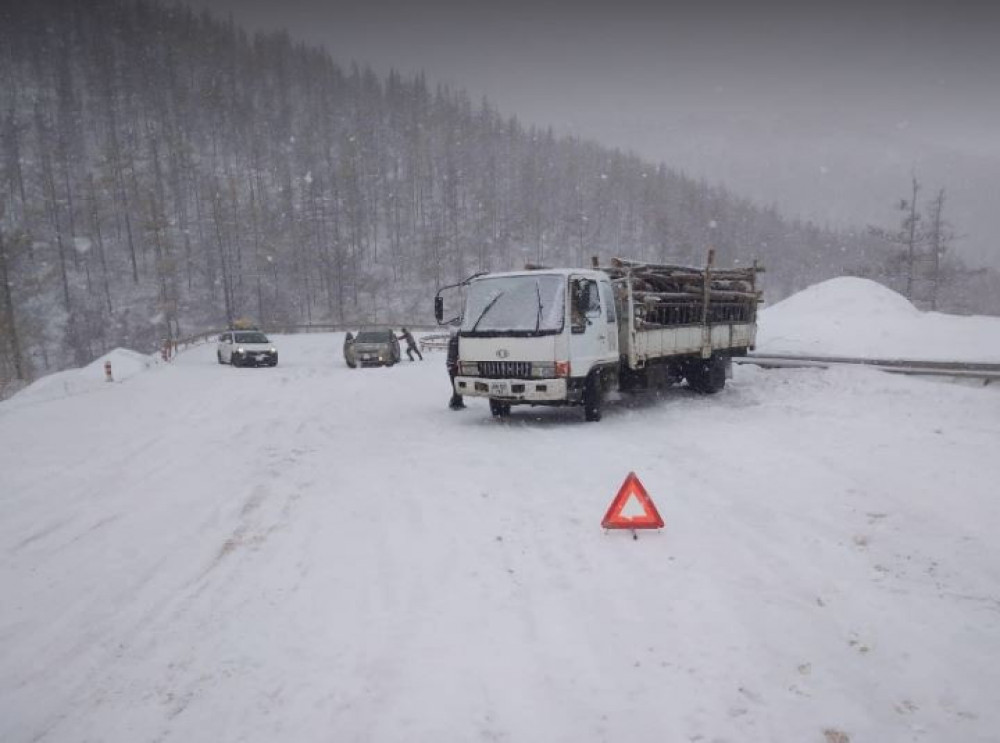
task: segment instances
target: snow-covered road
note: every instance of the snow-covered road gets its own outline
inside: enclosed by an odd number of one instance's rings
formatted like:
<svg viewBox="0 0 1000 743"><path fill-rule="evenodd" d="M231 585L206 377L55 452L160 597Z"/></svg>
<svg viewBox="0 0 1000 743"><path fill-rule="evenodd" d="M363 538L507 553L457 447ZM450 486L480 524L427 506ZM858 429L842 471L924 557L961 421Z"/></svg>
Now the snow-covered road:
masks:
<svg viewBox="0 0 1000 743"><path fill-rule="evenodd" d="M707 398L680 389L610 405L601 424L584 424L578 410L516 409L508 423L494 422L482 402L451 413L442 354L390 369L348 370L341 359L339 335L280 337L281 367L256 370L217 366L210 345L121 382L53 401L18 397L0 406L0 741L559 741L819 741L843 731L852 741L997 741L1000 679L1000 386L979 387L896 377L862 369L764 371L740 367L726 392ZM628 471L639 474L667 523L659 534L604 533L599 521Z"/></svg>

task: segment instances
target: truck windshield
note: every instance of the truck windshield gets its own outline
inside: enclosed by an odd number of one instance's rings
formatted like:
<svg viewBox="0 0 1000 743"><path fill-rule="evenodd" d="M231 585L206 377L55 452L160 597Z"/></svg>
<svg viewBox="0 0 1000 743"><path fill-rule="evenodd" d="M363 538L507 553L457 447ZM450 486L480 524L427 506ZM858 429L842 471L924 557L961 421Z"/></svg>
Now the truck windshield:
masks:
<svg viewBox="0 0 1000 743"><path fill-rule="evenodd" d="M465 334L490 335L500 333L522 334L557 333L562 330L565 314L565 294L566 280L563 276L548 274L505 276L479 279L469 284L461 331Z"/></svg>

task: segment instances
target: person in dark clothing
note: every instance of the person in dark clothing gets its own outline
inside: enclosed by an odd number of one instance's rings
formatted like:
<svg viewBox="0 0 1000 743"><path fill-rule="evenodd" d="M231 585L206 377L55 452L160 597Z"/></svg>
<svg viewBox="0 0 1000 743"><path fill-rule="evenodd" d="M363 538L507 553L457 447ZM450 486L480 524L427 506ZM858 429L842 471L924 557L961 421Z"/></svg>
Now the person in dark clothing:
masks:
<svg viewBox="0 0 1000 743"><path fill-rule="evenodd" d="M463 396L458 393L455 388L455 379L458 374L459 336L454 328L449 337L447 353L447 367L450 379L452 392L451 398L449 402L449 408L453 410L460 410L466 407L464 403Z"/></svg>
<svg viewBox="0 0 1000 743"><path fill-rule="evenodd" d="M401 329L402 334L397 338L401 341L405 340L407 344L407 348L406 352L409 360L412 361L414 351L422 362L423 358L422 355L411 333L405 328L405 327Z"/></svg>
<svg viewBox="0 0 1000 743"><path fill-rule="evenodd" d="M354 337L351 332L347 332L345 336L343 350L345 361L348 367L352 368L352 369L356 367L356 362L353 349Z"/></svg>

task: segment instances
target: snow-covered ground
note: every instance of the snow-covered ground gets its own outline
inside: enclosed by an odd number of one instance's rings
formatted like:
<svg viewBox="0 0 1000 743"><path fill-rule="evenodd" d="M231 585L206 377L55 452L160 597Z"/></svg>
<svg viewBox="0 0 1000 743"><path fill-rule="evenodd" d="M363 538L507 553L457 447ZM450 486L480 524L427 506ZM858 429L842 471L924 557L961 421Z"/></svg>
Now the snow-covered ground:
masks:
<svg viewBox="0 0 1000 743"><path fill-rule="evenodd" d="M1000 317L958 316L918 310L903 296L871 280L851 277L840 277L816 284L760 312L757 348L759 353L841 356L886 359L1000 362Z"/></svg>
<svg viewBox="0 0 1000 743"><path fill-rule="evenodd" d="M281 364L277 369L235 369L217 365L210 345L116 383L56 400L17 398L0 405L0 741L37 741L602 741L830 741L841 731L852 741L996 741L1000 723L1000 499L1000 389L902 378L864 369L764 371L743 366L721 394L703 398L682 389L619 401L599 424L584 424L578 410L516 409L508 423L494 422L482 401L451 413L443 353L390 369L350 370L343 365L340 335L279 337ZM629 470L638 473L667 523L661 533L604 533L599 521Z"/></svg>
<svg viewBox="0 0 1000 743"><path fill-rule="evenodd" d="M158 363L157 358L126 349L118 348L100 357L81 369L69 369L42 377L15 395L16 401L8 405L16 406L60 399L79 394L98 392L104 389L107 382L105 363L112 362L112 382L122 382Z"/></svg>

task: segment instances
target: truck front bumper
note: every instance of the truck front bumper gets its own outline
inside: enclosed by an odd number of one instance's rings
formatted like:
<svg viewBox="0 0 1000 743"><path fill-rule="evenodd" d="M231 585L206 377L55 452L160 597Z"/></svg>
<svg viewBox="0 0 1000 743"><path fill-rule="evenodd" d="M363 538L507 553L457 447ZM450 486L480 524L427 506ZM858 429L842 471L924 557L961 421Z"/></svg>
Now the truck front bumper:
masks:
<svg viewBox="0 0 1000 743"><path fill-rule="evenodd" d="M479 377L457 376L454 381L454 388L458 395L491 398L515 404L519 403L532 404L554 404L578 402L579 394L575 385L568 385L566 378L538 379L491 379Z"/></svg>

